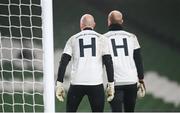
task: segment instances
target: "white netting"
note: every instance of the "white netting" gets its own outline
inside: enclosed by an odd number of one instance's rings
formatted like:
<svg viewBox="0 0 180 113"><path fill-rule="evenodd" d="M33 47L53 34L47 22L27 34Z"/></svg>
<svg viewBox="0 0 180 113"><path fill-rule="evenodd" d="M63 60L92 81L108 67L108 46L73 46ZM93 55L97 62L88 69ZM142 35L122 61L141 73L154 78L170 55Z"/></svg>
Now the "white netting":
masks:
<svg viewBox="0 0 180 113"><path fill-rule="evenodd" d="M43 102L43 85L42 81L43 77L42 66L43 61L42 60L42 32L41 9L41 5L40 0L0 0L0 112L38 112L43 111L44 107Z"/></svg>

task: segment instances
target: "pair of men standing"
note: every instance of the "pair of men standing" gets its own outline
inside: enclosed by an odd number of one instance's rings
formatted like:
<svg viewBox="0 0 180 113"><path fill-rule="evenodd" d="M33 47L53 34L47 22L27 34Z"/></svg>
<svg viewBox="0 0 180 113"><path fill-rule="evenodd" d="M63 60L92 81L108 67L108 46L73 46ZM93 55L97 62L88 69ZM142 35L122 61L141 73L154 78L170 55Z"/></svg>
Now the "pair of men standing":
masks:
<svg viewBox="0 0 180 113"><path fill-rule="evenodd" d="M83 15L80 21L80 26L81 32L78 33L72 36L67 42L62 55L58 72L57 84L56 89L56 96L60 101L64 101L65 92L62 85L66 67L71 59L73 60L72 66L71 77L71 84L67 95L66 112L76 112L81 101L84 96L87 95L93 112L103 112L104 106L104 98L103 75L103 64L105 65L107 74L108 82L106 91L107 95L107 100L110 104L113 112L119 112L123 110L129 112L134 111L136 101L137 93L137 82L140 82L142 87L141 88L145 87L143 80L144 77L143 72L143 67L140 52L140 47L136 36L123 30L122 27L123 20L121 12L115 10L110 13L108 17L108 24L109 30L104 36L94 31L95 23L94 19L92 15L88 14ZM122 107L124 104L124 108Z"/></svg>

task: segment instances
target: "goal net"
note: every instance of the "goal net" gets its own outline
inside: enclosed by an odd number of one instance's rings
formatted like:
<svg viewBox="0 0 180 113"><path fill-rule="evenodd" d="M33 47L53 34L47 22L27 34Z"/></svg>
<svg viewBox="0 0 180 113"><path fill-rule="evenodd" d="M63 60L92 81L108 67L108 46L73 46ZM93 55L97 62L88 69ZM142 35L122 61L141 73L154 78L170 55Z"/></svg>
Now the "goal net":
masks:
<svg viewBox="0 0 180 113"><path fill-rule="evenodd" d="M43 30L43 19L47 17L42 17L43 13L42 2L41 0L0 0L0 112L44 112L45 106L47 101L46 100L48 94L45 94L44 87L47 86L45 82L43 82L45 75L43 71L45 66L46 61L42 60L47 56L44 57L44 53L43 48L47 48L42 44L47 44L43 41L48 37L44 37L43 32L47 32ZM54 77L53 73L50 74ZM50 85L53 87L51 83Z"/></svg>

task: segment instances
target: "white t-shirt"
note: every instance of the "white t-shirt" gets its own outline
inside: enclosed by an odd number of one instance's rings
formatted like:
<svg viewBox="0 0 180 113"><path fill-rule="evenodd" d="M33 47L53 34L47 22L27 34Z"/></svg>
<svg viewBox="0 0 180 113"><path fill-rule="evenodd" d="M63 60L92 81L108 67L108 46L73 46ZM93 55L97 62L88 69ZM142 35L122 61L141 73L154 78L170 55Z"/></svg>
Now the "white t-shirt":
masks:
<svg viewBox="0 0 180 113"><path fill-rule="evenodd" d="M114 70L114 78L115 84L122 85L133 84L137 82L138 80L137 71L133 57L133 54L134 50L140 48L140 46L137 39L135 35L122 30L117 30L119 31L110 31L103 35L107 37L108 37L109 41L110 52L111 52L113 62Z"/></svg>
<svg viewBox="0 0 180 113"><path fill-rule="evenodd" d="M103 82L103 69L102 56L110 53L108 45L108 39L102 35L92 30L83 30L70 38L67 42L63 53L69 54L72 58L71 57L72 61L71 80L71 84L76 85L95 85L102 84Z"/></svg>

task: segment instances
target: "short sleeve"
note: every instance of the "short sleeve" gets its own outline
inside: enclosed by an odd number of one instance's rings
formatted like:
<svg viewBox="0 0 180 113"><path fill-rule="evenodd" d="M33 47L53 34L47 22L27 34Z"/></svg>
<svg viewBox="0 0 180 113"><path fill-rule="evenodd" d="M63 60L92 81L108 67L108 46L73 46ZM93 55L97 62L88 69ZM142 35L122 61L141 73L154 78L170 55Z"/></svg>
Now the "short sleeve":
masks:
<svg viewBox="0 0 180 113"><path fill-rule="evenodd" d="M102 44L102 54L105 55L110 54L109 42L107 37L103 36L102 37L102 42L101 40Z"/></svg>
<svg viewBox="0 0 180 113"><path fill-rule="evenodd" d="M63 53L65 53L71 56L72 56L72 38L69 38L65 46Z"/></svg>
<svg viewBox="0 0 180 113"><path fill-rule="evenodd" d="M134 49L136 49L140 48L140 46L136 36L134 34L133 40L134 38Z"/></svg>

